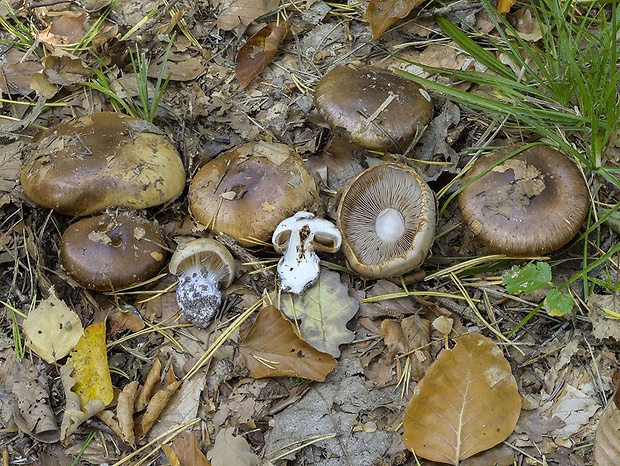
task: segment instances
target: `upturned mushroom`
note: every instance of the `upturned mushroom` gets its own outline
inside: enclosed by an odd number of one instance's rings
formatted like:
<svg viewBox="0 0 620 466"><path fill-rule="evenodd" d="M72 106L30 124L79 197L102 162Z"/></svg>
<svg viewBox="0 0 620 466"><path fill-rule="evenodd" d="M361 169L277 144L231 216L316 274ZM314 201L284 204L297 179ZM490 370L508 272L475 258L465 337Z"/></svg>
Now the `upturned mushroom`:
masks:
<svg viewBox="0 0 620 466"><path fill-rule="evenodd" d="M340 201L337 217L337 224L343 236L343 249L348 263L352 270L367 278L389 278L405 274L419 266L429 254L434 238L436 220L435 213L435 200L433 192L415 170L403 164L388 162L370 167L359 175L344 192Z"/></svg>
<svg viewBox="0 0 620 466"><path fill-rule="evenodd" d="M542 255L562 247L576 235L584 222L590 203L588 188L578 167L562 153L546 145L538 145L525 149L512 146L479 157L462 179L464 190L459 194L458 203L464 222L479 240L492 251L520 257Z"/></svg>
<svg viewBox="0 0 620 466"><path fill-rule="evenodd" d="M283 144L260 142L252 142L235 148L219 156L206 164L197 172L190 185L188 199L191 213L201 223L216 233L224 233L236 239L244 246L252 245L252 240L269 241L274 230L281 221L298 211L308 209L318 198L317 189L313 179L304 167L302 159L296 154L294 150Z"/></svg>
<svg viewBox="0 0 620 466"><path fill-rule="evenodd" d="M63 267L78 283L86 288L102 291L120 290L142 282L156 275L163 265L167 254L165 241L157 227L152 223L135 213L114 211L98 216L83 219L69 226L61 237L60 244L60 257Z"/></svg>
<svg viewBox="0 0 620 466"><path fill-rule="evenodd" d="M300 294L315 283L320 271L319 264L320 260L315 251L334 253L340 249L342 239L340 232L335 225L327 220L315 217L312 213L301 211L281 222L274 232L272 239L273 244L276 251L284 254L278 263L277 269L282 291Z"/></svg>
<svg viewBox="0 0 620 466"><path fill-rule="evenodd" d="M369 149L404 153L428 125L432 117L433 107L429 95L418 85L394 74L389 71L367 66L350 64L335 67L319 80L315 89L315 104L319 112L332 128L342 132L353 142Z"/></svg>
<svg viewBox="0 0 620 466"><path fill-rule="evenodd" d="M228 288L232 283L235 277L236 267L234 259L226 247L216 240L207 238L201 238L179 245L172 257L169 266L169 271L178 277L179 281L176 292L178 305L182 316L189 322L200 328L206 328L217 316L221 309L222 301L222 290Z"/></svg>
<svg viewBox="0 0 620 466"><path fill-rule="evenodd" d="M70 120L38 134L27 150L25 163L19 176L26 196L37 204L64 214L84 216L110 208L125 207L138 209L156 206L176 198L185 188L185 171L179 155L165 135L155 125L139 119L111 112L102 112Z"/></svg>

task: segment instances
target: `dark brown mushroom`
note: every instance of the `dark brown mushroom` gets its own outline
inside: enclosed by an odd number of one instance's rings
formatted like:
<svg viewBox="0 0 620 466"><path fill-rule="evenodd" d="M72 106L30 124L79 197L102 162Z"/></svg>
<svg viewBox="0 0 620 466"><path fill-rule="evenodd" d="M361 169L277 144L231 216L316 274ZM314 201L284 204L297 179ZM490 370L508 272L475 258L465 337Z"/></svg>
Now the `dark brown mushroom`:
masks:
<svg viewBox="0 0 620 466"><path fill-rule="evenodd" d="M373 150L405 152L431 121L433 106L427 93L418 85L394 74L389 71L367 66L350 64L343 66L337 66L327 73L317 84L315 90L315 103L318 110L332 128L343 131L351 141Z"/></svg>
<svg viewBox="0 0 620 466"><path fill-rule="evenodd" d="M162 267L166 256L165 241L155 225L134 213L122 212L108 212L102 215L83 219L69 226L62 236L60 242L60 256L62 265L69 275L86 288L102 291L118 290L132 286L153 277Z"/></svg>
<svg viewBox="0 0 620 466"><path fill-rule="evenodd" d="M338 226L342 232L344 252L350 267L361 275L368 278L387 278L402 275L419 266L428 255L433 242L436 221L434 194L422 178L414 169L399 163L382 163L369 168L359 175L343 193L338 210Z"/></svg>
<svg viewBox="0 0 620 466"><path fill-rule="evenodd" d="M68 215L87 215L113 207L144 208L159 205L177 197L185 187L185 171L179 155L165 135L154 125L143 120L112 112L101 112L79 118L75 118L40 133L29 147L26 161L21 171L20 178L26 196L37 204Z"/></svg>
<svg viewBox="0 0 620 466"><path fill-rule="evenodd" d="M537 145L524 150L513 146L483 155L475 162L463 178L462 183L466 187L458 197L458 204L464 221L477 238L492 251L520 257L542 255L562 247L576 235L583 223L589 207L590 198L587 186L578 167L562 153L545 145ZM498 163L513 153L517 154L502 162Z"/></svg>
<svg viewBox="0 0 620 466"><path fill-rule="evenodd" d="M300 210L308 209L318 198L315 182L304 167L302 159L289 147L281 144L261 142L253 142L235 148L221 155L204 165L195 176L190 185L188 198L191 213L201 223L218 234L224 233L238 240L242 245L252 245L252 237L264 242L270 241L273 232L280 222Z"/></svg>

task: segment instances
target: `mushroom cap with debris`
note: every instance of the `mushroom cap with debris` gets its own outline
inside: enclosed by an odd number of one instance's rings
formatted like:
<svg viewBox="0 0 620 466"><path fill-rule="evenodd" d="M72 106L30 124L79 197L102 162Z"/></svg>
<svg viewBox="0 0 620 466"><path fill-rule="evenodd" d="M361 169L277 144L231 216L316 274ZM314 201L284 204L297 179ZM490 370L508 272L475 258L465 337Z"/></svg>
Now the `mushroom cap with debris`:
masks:
<svg viewBox="0 0 620 466"><path fill-rule="evenodd" d="M582 174L576 164L559 151L544 145L536 145L528 148L512 146L483 155L477 159L462 179L462 184L466 188L459 194L458 203L464 222L479 240L492 251L520 257L542 255L562 247L576 235L585 220L590 202L589 191Z"/></svg>

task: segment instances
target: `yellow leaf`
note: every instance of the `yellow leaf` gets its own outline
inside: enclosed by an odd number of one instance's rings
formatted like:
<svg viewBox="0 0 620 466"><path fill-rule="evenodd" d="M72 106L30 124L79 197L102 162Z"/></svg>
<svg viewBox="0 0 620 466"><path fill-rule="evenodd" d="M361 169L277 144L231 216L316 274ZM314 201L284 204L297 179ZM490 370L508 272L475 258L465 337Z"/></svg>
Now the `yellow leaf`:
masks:
<svg viewBox="0 0 620 466"><path fill-rule="evenodd" d="M78 395L82 407L86 406L90 401L97 400L102 401L104 405L108 405L113 399L113 389L107 360L106 345L106 331L105 322L97 322L86 328L84 335L78 342L67 363L73 366L72 376L76 381L72 391Z"/></svg>
<svg viewBox="0 0 620 466"><path fill-rule="evenodd" d="M442 351L435 362L430 366L425 376L418 384L405 412L404 427L404 439L406 447L422 457L433 461L454 464L492 447L505 440L514 428L520 413L521 399L509 364L496 344L479 333L469 333L458 338L453 349Z"/></svg>
<svg viewBox="0 0 620 466"><path fill-rule="evenodd" d="M50 288L50 294L48 298L40 302L38 306L33 309L23 323L23 331L27 338L26 343L36 354L48 363L52 363L66 356L74 347L84 332L79 316L57 297L53 288Z"/></svg>
<svg viewBox="0 0 620 466"><path fill-rule="evenodd" d="M514 4L516 0L498 0L497 4L497 8L498 13L503 14L505 14L509 12L511 8Z"/></svg>

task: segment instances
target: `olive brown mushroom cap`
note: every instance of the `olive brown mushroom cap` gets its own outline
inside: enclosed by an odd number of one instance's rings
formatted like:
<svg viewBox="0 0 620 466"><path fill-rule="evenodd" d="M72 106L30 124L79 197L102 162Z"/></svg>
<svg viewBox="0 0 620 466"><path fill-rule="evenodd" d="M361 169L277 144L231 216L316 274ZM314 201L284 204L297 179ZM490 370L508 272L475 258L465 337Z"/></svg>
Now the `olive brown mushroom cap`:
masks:
<svg viewBox="0 0 620 466"><path fill-rule="evenodd" d="M119 290L139 283L156 275L163 265L166 257L165 241L155 225L134 213L122 212L109 212L98 216L83 219L69 226L62 236L60 242L60 256L62 265L69 275L86 288L102 291Z"/></svg>
<svg viewBox="0 0 620 466"><path fill-rule="evenodd" d="M26 196L37 204L65 214L85 216L112 207L126 207L138 209L156 206L176 198L185 188L185 171L180 157L166 136L155 125L139 119L111 112L102 112L70 120L40 133L29 147L26 161L20 173L21 182Z"/></svg>
<svg viewBox="0 0 620 466"><path fill-rule="evenodd" d="M500 160L519 150L515 145L481 156L464 176L462 182L465 189L459 194L458 203L464 221L477 238L492 251L520 257L542 255L557 249L569 242L576 234L584 222L589 206L589 194L587 186L578 167L563 154L548 146L537 145L520 152L499 164ZM487 173L475 179L489 169Z"/></svg>
<svg viewBox="0 0 620 466"><path fill-rule="evenodd" d="M236 270L234 258L224 245L213 239L205 238L200 238L181 245L177 249L170 260L169 271L179 277L176 295L180 311L184 318L198 327L205 328L209 325L221 310L222 298L221 290L230 286L235 277Z"/></svg>
<svg viewBox="0 0 620 466"><path fill-rule="evenodd" d="M403 153L431 121L433 106L427 93L417 84L396 75L389 71L366 66L349 64L344 66L337 66L330 71L317 83L314 96L317 109L332 128L343 130L351 141L369 149Z"/></svg>
<svg viewBox="0 0 620 466"><path fill-rule="evenodd" d="M224 233L235 238L243 245L252 245L251 237L263 241L270 241L273 232L281 221L300 210L305 210L314 204L318 197L317 189L313 179L304 167L302 159L288 146L276 143L252 142L237 147L219 156L206 164L197 172L190 185L188 196L190 211L198 221L216 233Z"/></svg>
<svg viewBox="0 0 620 466"><path fill-rule="evenodd" d="M343 194L339 205L337 218L338 226L342 233L344 253L352 270L367 278L388 278L404 274L419 266L429 254L434 238L436 218L434 194L419 174L413 169L402 164L389 162L375 165L362 172L349 186Z"/></svg>

